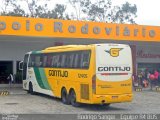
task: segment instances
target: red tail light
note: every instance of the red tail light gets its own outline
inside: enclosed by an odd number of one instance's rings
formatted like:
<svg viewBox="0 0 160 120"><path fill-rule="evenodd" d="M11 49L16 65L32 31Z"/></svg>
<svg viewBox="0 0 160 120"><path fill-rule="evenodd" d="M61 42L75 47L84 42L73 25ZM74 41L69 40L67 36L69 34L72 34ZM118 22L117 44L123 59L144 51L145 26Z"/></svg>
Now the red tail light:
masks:
<svg viewBox="0 0 160 120"><path fill-rule="evenodd" d="M101 75L107 75L105 76L110 75L128 75L128 73L101 73Z"/></svg>

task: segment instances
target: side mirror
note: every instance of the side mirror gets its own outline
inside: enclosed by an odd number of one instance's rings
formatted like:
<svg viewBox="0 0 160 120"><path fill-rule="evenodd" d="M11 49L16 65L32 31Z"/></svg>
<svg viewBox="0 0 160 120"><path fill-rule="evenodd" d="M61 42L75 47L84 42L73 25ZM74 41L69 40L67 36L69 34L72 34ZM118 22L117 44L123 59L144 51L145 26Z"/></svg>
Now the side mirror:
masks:
<svg viewBox="0 0 160 120"><path fill-rule="evenodd" d="M23 70L23 62L22 60L19 64L19 70Z"/></svg>

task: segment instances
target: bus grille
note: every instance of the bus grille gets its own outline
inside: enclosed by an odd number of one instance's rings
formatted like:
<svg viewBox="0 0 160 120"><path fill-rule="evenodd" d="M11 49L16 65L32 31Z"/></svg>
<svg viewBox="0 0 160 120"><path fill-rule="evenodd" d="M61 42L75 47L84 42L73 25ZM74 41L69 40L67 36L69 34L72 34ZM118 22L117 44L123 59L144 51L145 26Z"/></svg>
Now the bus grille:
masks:
<svg viewBox="0 0 160 120"><path fill-rule="evenodd" d="M81 84L81 99L84 99L89 100L89 85L87 84Z"/></svg>

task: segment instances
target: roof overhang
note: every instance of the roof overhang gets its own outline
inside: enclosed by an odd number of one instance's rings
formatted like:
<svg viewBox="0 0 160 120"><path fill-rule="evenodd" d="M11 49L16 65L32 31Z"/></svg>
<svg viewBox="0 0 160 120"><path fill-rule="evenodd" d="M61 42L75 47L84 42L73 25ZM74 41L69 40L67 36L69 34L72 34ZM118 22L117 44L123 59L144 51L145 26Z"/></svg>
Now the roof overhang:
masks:
<svg viewBox="0 0 160 120"><path fill-rule="evenodd" d="M140 25L120 24L104 23L98 22L78 21L68 20L48 19L36 18L16 17L4 16L0 16L0 35L6 36L10 35L17 36L40 37L57 38L78 38L97 39L105 40L128 41L132 41L130 42L137 41L156 42L160 42L160 27L156 26L144 26Z"/></svg>

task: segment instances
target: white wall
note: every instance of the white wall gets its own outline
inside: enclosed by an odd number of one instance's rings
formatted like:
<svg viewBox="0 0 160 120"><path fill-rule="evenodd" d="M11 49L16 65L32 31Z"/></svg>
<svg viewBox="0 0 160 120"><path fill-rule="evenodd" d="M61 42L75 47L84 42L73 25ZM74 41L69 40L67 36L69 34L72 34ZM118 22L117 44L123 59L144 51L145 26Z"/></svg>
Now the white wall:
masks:
<svg viewBox="0 0 160 120"><path fill-rule="evenodd" d="M13 71L15 75L16 71L16 61L22 61L25 53L33 50L40 50L45 48L49 46L49 42L48 44L44 42L34 41L22 41L24 40L19 41L18 39L18 41L12 40L14 41L10 40L0 40L0 61L13 61Z"/></svg>

